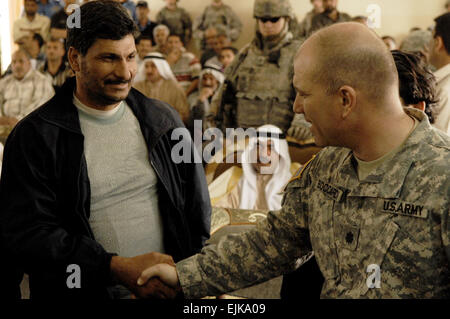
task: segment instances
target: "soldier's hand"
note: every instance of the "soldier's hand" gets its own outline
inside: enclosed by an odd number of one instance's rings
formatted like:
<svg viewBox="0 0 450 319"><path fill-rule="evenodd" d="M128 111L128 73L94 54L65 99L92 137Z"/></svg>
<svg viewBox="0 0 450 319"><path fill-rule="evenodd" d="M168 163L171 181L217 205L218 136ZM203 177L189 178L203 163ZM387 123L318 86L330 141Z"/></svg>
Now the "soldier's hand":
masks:
<svg viewBox="0 0 450 319"><path fill-rule="evenodd" d="M174 265L163 264L159 264L148 268L142 272L137 282L137 286L147 285L153 280L158 279L162 281L166 286L170 286L177 293L181 292L181 288L176 269ZM153 295L164 295L167 293L164 291L155 291Z"/></svg>
<svg viewBox="0 0 450 319"><path fill-rule="evenodd" d="M302 141L313 137L312 133L311 133L309 128L304 126L292 126L288 129L287 134L287 135L293 137L298 140Z"/></svg>
<svg viewBox="0 0 450 319"><path fill-rule="evenodd" d="M173 289L166 286L156 278L150 282L148 287L141 287L136 284L138 278L143 271L153 265L164 263L175 265L175 264L171 256L154 252L145 254L129 258L117 256L112 257L110 268L115 280L126 286L126 287L132 291L135 296L140 298L147 297L152 297L153 290L158 291L158 294L154 297L166 296L170 297L176 295L173 290Z"/></svg>

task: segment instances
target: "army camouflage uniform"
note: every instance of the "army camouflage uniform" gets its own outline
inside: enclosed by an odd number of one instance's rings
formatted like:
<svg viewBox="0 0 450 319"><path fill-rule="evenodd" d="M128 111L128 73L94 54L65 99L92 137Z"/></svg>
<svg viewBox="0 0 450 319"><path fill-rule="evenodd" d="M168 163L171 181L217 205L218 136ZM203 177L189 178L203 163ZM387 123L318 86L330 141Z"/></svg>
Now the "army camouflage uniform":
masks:
<svg viewBox="0 0 450 319"><path fill-rule="evenodd" d="M254 40L240 51L232 63L225 71L226 80L219 93L213 100L211 111L215 113L217 126L223 130L227 128L255 128L267 124L277 125L285 133L289 133L288 129L293 125L294 115L292 108L296 95L292 82L293 74L293 59L302 41L294 40L287 24L277 39L263 39L261 33L257 32ZM269 0L255 0L254 17L292 17L292 10L289 1ZM303 129L299 131L301 139L311 137L308 126L302 115L297 115L294 122L296 126Z"/></svg>
<svg viewBox="0 0 450 319"><path fill-rule="evenodd" d="M335 21L328 17L328 15L324 12L321 13L316 15L312 18L311 25L308 36L322 28L329 26L333 24L343 22L347 22L351 21L351 16L346 13L340 12L338 12L338 16L336 21Z"/></svg>
<svg viewBox="0 0 450 319"><path fill-rule="evenodd" d="M197 44L200 49L204 49L204 31L211 27L215 27L220 26L224 28L227 32L227 34L232 41L236 41L239 37L241 33L242 29L242 24L239 18L233 10L227 5L223 4L220 8L216 8L211 5L207 6L201 16L200 16L194 21L193 32L193 37L197 40Z"/></svg>
<svg viewBox="0 0 450 319"><path fill-rule="evenodd" d="M421 121L393 158L382 164L363 181L359 182L351 149L328 147L319 153L299 176L287 185L281 211L269 213L266 219L258 223L256 229L243 234L228 236L216 246L206 246L201 253L177 263L177 271L185 297L196 298L206 295L216 295L254 284L293 270L295 260L313 251L325 281L321 294L322 298L450 298L450 222L449 218L450 192L449 166L450 162L450 137L431 127L425 114L415 109L405 109L408 113ZM369 288L367 283L372 273L366 271L371 264L380 266L380 287Z"/></svg>
<svg viewBox="0 0 450 319"><path fill-rule="evenodd" d="M192 21L190 16L185 9L178 7L174 10L170 10L165 7L158 13L156 20L158 24L162 24L166 25L169 29L171 34L179 35L183 42L186 47L191 38L192 30Z"/></svg>

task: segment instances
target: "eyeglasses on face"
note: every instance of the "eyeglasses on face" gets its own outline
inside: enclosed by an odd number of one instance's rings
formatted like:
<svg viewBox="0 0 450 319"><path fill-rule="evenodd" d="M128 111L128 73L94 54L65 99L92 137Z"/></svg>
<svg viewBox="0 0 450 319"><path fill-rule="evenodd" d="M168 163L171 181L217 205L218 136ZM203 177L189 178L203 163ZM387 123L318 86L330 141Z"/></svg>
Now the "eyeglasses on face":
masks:
<svg viewBox="0 0 450 319"><path fill-rule="evenodd" d="M272 18L266 17L262 17L264 18L258 18L261 22L265 23L269 21L272 23L277 23L279 21L280 17L270 17Z"/></svg>

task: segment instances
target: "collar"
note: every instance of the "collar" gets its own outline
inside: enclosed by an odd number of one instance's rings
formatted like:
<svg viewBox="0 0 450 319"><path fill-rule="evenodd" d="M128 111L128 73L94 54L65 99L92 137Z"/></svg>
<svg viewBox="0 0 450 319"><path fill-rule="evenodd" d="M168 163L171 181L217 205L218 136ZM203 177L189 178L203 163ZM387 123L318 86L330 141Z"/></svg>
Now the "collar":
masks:
<svg viewBox="0 0 450 319"><path fill-rule="evenodd" d="M67 67L67 63L63 60L58 69L57 74L56 72L55 76L65 71ZM47 72L48 70L48 62L46 59L45 62L43 66L42 67L42 71Z"/></svg>
<svg viewBox="0 0 450 319"><path fill-rule="evenodd" d="M416 109L410 108L404 108L405 112L419 121L418 125L405 142L403 146L392 158L381 165L362 181L360 182L358 178L355 166L355 160L351 151L349 150L336 171L334 178L337 184L348 190L348 196L395 198L399 197L407 174L417 157L412 155L424 150L422 145L433 144L433 134L431 134L432 128L426 115L422 112ZM389 172L388 176L385 172Z"/></svg>
<svg viewBox="0 0 450 319"><path fill-rule="evenodd" d="M31 66L30 69L24 76L21 80L19 80L12 75L13 79L18 82L20 83L25 81L30 78L33 72L33 68Z"/></svg>
<svg viewBox="0 0 450 319"><path fill-rule="evenodd" d="M157 143L161 135L174 128L181 126L181 123L176 122L175 118L167 115L168 112L172 112L161 102L152 99L152 107L148 107L151 101L133 87L125 100L128 105L138 120L140 124L142 132L149 144L149 150ZM79 119L78 111L76 107L73 103L73 95L76 85L76 77L72 77L67 79L63 86L49 102L39 109L39 116L45 121L53 124L59 127L73 132L82 135Z"/></svg>
<svg viewBox="0 0 450 319"><path fill-rule="evenodd" d="M434 72L434 74L436 78L437 82L439 82L444 78L450 75L450 63L448 64Z"/></svg>

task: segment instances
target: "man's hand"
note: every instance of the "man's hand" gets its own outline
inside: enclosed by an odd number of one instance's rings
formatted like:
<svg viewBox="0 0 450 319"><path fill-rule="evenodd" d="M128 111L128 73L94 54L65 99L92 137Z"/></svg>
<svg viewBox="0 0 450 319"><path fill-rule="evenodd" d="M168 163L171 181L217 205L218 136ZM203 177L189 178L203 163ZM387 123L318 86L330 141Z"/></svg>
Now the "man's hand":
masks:
<svg viewBox="0 0 450 319"><path fill-rule="evenodd" d="M141 273L147 268L153 265L164 263L175 265L171 256L154 252L145 254L129 258L117 256L112 257L111 262L111 271L116 281L117 281L124 285L133 292L134 295L139 298L150 298L154 297L159 298L175 298L178 292L172 288L167 286L156 278L149 281L145 286L137 285L137 280Z"/></svg>
<svg viewBox="0 0 450 319"><path fill-rule="evenodd" d="M214 90L212 88L208 87L203 87L198 97L199 101L203 102L214 94Z"/></svg>
<svg viewBox="0 0 450 319"><path fill-rule="evenodd" d="M176 270L175 265L163 264L157 264L143 271L137 281L137 285L141 286L145 284L146 285L156 278L156 277L160 280L166 285L172 287L176 291L181 292L181 288L180 284Z"/></svg>
<svg viewBox="0 0 450 319"><path fill-rule="evenodd" d="M181 49L177 48L173 48L168 54L166 59L170 66L172 66L177 63L180 58L181 58L182 54L182 53Z"/></svg>

